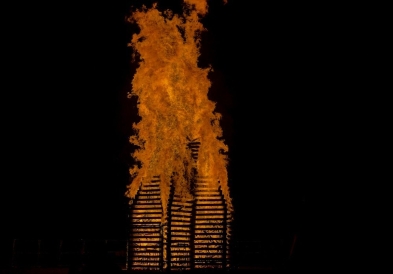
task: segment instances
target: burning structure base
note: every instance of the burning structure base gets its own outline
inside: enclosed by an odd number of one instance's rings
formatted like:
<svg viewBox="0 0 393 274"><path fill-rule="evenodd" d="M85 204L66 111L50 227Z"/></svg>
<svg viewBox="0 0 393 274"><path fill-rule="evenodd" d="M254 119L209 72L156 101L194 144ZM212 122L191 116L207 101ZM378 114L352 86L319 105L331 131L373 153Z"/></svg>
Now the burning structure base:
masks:
<svg viewBox="0 0 393 274"><path fill-rule="evenodd" d="M171 186L167 209L163 208L160 193L160 176L155 176L150 182L142 183L135 198L131 200L130 219L130 235L128 245L128 270L187 270L213 268L226 269L230 264L229 243L231 214L221 189L219 182L214 183L206 177L196 177L193 184L193 198L186 199L177 194L175 187Z"/></svg>

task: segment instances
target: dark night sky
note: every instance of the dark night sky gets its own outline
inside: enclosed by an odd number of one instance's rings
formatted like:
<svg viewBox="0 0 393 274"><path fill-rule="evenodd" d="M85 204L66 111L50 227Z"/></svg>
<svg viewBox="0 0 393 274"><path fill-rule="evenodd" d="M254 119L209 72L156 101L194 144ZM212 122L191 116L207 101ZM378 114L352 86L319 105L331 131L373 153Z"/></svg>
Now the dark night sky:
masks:
<svg viewBox="0 0 393 274"><path fill-rule="evenodd" d="M126 200L123 196L128 179L128 169L130 148L127 142L136 107L125 97L136 65L130 63L131 50L125 46L135 28L123 22L132 2L143 2L127 0L87 4L56 3L48 13L37 6L20 12L9 24L16 30L10 32L7 77L2 102L5 106L3 140L4 171L2 179L1 206L6 226L4 237L56 238L125 238ZM201 65L212 64L214 71L210 76L213 82L210 97L217 102L217 109L225 116L222 120L225 136L230 147L230 184L234 200L239 238L250 239L285 238L296 232L303 231L307 184L316 182L319 165L317 155L328 148L321 143L324 98L329 86L319 64L330 57L323 50L327 43L321 37L322 25L318 23L318 9L310 16L303 7L272 4L246 5L257 1L230 0L226 7L219 1L212 3L210 13L204 20L209 32L203 35Z"/></svg>

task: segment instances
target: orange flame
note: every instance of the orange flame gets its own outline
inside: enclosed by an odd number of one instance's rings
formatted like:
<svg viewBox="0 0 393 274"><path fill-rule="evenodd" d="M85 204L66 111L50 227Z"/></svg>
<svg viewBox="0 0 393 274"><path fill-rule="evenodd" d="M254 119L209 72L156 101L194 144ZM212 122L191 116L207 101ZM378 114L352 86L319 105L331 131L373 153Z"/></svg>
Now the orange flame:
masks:
<svg viewBox="0 0 393 274"><path fill-rule="evenodd" d="M161 175L161 192L164 209L169 195L169 188L171 181L175 184L175 190L185 198L190 198L190 179L194 162L186 144L192 140L201 142L197 164L198 174L212 178L219 181L227 201L230 202L227 180L227 158L225 154L228 150L227 146L222 140L222 130L219 124L220 114L215 112L215 103L208 99L208 92L211 84L208 78L209 68L199 68L197 64L200 53L200 33L205 30L199 19L207 13L208 8L206 0L185 0L185 7L182 15L173 14L171 11L161 12L157 10L157 3L149 9L145 7L133 13L130 19L138 24L140 32L132 36L131 47L140 54L140 63L132 82L132 95L137 96L140 122L133 125L136 135L130 137L130 142L139 148L131 155L140 163L129 169L133 179L126 196L134 198L142 180L148 180L155 175Z"/></svg>

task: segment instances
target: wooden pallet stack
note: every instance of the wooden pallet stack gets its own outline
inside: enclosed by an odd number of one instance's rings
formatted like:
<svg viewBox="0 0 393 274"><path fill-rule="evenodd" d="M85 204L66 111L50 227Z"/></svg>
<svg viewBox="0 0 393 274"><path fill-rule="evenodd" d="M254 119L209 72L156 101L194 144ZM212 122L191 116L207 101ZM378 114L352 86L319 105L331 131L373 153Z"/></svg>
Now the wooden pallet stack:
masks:
<svg viewBox="0 0 393 274"><path fill-rule="evenodd" d="M229 248L228 243L230 232L230 224L231 216L224 196L218 181L214 181L208 177L198 176L197 172L198 166L198 156L201 143L195 139L188 144L193 162L193 175L191 175L190 192L185 197L176 191L175 187L171 184L167 208L163 209L160 192L160 177L156 176L150 181L142 184L135 197L132 201L131 214L131 235L129 243L129 270L172 270L176 271L200 269L225 269L229 267ZM167 210L166 219L163 222L163 210Z"/></svg>
<svg viewBox="0 0 393 274"><path fill-rule="evenodd" d="M192 227L193 219L193 199L186 199L174 194L172 192L169 201L168 216L167 237L166 247L167 245L167 256L166 260L167 264L167 269L174 270L189 270L193 268L192 263L193 225Z"/></svg>
<svg viewBox="0 0 393 274"><path fill-rule="evenodd" d="M195 187L195 212L194 235L194 268L220 268L225 269L228 265L228 259L229 255L228 246L229 221L231 217L228 213L226 203L218 182L214 182L205 177L198 176Z"/></svg>
<svg viewBox="0 0 393 274"><path fill-rule="evenodd" d="M134 270L162 270L163 266L163 262L162 221L163 211L160 193L160 180L159 176L154 176L152 180L141 184L140 188L132 201L131 208L131 221L129 247L129 269Z"/></svg>

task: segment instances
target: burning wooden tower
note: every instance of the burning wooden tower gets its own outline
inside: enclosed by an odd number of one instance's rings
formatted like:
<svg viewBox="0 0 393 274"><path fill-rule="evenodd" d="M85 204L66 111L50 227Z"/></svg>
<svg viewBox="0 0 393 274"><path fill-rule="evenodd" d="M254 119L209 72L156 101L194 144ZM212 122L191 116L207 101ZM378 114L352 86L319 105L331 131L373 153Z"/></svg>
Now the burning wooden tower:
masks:
<svg viewBox="0 0 393 274"><path fill-rule="evenodd" d="M133 35L130 45L141 61L132 81L132 91L130 95L138 99L138 114L142 119L132 126L136 134L130 137L130 142L137 148L132 155L137 162L130 170L132 182L126 195L131 199L130 220L130 235L128 247L128 268L135 270L189 270L201 268L225 268L229 266L229 251L230 225L232 208L227 180L227 154L228 148L222 137L222 130L219 124L221 116L215 110L215 102L210 101L207 95L211 85L208 75L211 69L198 67L200 40L200 33L205 30L199 19L207 13L208 8L205 0L184 0L183 15L175 14L171 11L159 11L156 3L149 9L145 7L132 13L130 21L138 25L140 32Z"/></svg>

